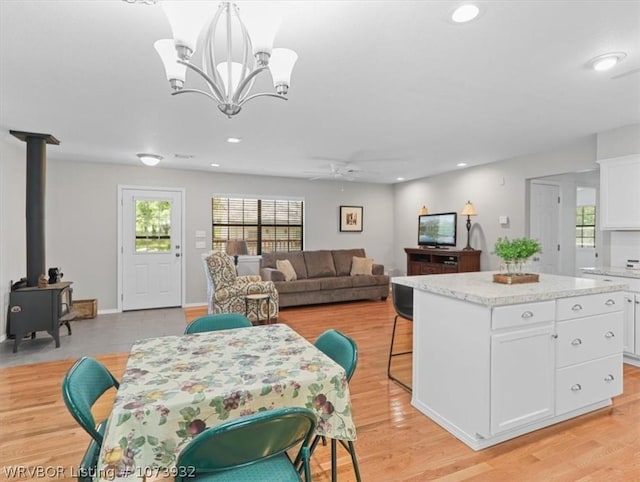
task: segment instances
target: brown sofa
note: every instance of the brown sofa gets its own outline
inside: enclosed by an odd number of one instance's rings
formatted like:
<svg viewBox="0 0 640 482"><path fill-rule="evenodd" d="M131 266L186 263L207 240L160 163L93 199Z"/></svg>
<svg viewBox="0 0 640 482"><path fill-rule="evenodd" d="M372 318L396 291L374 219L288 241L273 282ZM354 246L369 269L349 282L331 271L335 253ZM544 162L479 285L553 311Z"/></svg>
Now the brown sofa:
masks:
<svg viewBox="0 0 640 482"><path fill-rule="evenodd" d="M386 299L389 293L389 277L384 274L384 266L380 264L373 264L371 274L351 275L352 257L366 258L365 249L343 249L341 250L327 250L267 253L262 255L260 273L263 280L273 281L279 294L280 307L370 299ZM285 275L276 269L277 260L289 260L294 268L297 279L292 281L285 281Z"/></svg>

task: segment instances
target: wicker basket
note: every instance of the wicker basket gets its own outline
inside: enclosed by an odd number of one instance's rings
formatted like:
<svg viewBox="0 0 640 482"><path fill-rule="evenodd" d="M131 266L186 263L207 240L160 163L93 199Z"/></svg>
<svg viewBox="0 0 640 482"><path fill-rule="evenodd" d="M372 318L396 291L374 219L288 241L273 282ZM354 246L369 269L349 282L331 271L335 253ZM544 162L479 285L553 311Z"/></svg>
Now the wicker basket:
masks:
<svg viewBox="0 0 640 482"><path fill-rule="evenodd" d="M76 320L83 319L91 319L97 317L97 299L89 299L85 300L73 300L73 310L76 315L74 319Z"/></svg>

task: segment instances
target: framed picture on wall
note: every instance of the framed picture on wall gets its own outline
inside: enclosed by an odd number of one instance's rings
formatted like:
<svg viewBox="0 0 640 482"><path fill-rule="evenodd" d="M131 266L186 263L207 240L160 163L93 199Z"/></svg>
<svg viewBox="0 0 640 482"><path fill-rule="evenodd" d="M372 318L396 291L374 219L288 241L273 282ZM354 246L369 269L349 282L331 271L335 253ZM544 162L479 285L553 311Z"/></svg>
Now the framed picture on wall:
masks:
<svg viewBox="0 0 640 482"><path fill-rule="evenodd" d="M363 232L363 206L340 206L340 232Z"/></svg>

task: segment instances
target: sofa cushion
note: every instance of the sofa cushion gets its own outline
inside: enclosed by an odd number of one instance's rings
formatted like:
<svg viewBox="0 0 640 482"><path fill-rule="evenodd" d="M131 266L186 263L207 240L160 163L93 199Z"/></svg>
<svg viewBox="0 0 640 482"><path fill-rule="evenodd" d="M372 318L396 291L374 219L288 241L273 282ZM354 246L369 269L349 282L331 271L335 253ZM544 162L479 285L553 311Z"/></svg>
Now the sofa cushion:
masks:
<svg viewBox="0 0 640 482"><path fill-rule="evenodd" d="M316 251L304 251L303 253L305 261L307 274L307 278L318 278L332 276L336 276L336 272L331 251L325 250L320 250Z"/></svg>
<svg viewBox="0 0 640 482"><path fill-rule="evenodd" d="M373 258L365 258L353 256L350 276L366 275L372 275Z"/></svg>
<svg viewBox="0 0 640 482"><path fill-rule="evenodd" d="M304 280L298 280L295 282L286 282L286 281L277 283L276 287L279 294L295 293L315 291L321 291L321 281L318 279L306 279Z"/></svg>
<svg viewBox="0 0 640 482"><path fill-rule="evenodd" d="M350 277L330 277L326 278L320 278L321 289L324 290L347 289L352 288L352 283Z"/></svg>
<svg viewBox="0 0 640 482"><path fill-rule="evenodd" d="M302 251L297 251L293 252L281 252L263 253L261 260L261 268L270 268L277 269L276 264L277 260L289 260L294 268L298 280L308 278L307 274L304 256Z"/></svg>
<svg viewBox="0 0 640 482"><path fill-rule="evenodd" d="M355 276L350 278L352 281L352 285L355 289L357 287L374 286L380 286L389 284L389 277L385 275L363 275L359 276Z"/></svg>
<svg viewBox="0 0 640 482"><path fill-rule="evenodd" d="M342 250L333 250L332 255L335 267L336 272L336 276L349 276L351 271L352 259L354 256L359 257L365 257L365 249L344 249Z"/></svg>
<svg viewBox="0 0 640 482"><path fill-rule="evenodd" d="M297 277L296 273L290 261L288 260L276 260L276 269L284 274L285 281L296 281Z"/></svg>

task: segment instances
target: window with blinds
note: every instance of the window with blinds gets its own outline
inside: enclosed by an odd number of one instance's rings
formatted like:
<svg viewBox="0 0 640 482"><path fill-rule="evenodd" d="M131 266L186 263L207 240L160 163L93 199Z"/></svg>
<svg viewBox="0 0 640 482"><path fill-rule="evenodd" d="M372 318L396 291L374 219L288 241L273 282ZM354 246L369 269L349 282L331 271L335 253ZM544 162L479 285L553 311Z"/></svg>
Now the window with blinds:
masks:
<svg viewBox="0 0 640 482"><path fill-rule="evenodd" d="M256 255L269 252L280 251L301 251L303 246L303 200L285 200L230 197L212 197L212 250L223 251L228 240L247 240L249 254Z"/></svg>

